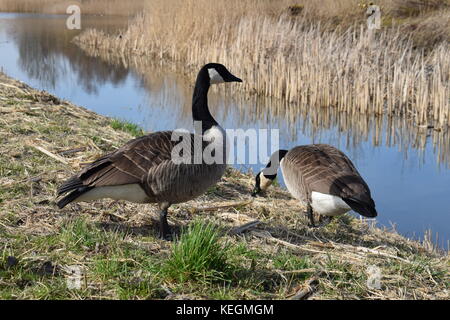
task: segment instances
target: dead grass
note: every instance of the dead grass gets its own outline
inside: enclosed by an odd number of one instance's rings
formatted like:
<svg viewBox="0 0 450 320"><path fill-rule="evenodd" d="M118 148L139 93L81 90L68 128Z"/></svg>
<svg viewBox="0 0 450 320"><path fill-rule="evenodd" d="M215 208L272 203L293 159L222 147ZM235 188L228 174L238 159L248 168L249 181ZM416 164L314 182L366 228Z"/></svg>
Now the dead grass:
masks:
<svg viewBox="0 0 450 320"><path fill-rule="evenodd" d="M401 23L397 16L391 16L390 25L373 32L368 31L364 22L349 17L343 12L353 12L360 17L366 17L355 1L326 1L322 9L316 8L312 1L297 4L302 9L298 15L292 16L291 2L251 1L182 1L151 1L146 9L120 37L107 35L95 30L88 30L74 40L87 51L97 50L102 55L113 52L118 56L131 55L143 55L151 59L159 59L176 65L179 71L193 75L200 66L209 61L219 61L237 72L246 81L239 89L249 92L281 99L301 108L331 107L349 114L386 114L412 118L417 125L431 125L441 128L447 127L450 122L449 102L450 98L449 76L450 70L449 46L447 40L449 32L450 11L445 5L438 10L420 9L421 14ZM432 35L424 33L416 38L414 31L433 29ZM428 46L426 51L418 49L419 42ZM410 27L420 22L420 28ZM354 6L355 10L349 11L349 6Z"/></svg>
<svg viewBox="0 0 450 320"><path fill-rule="evenodd" d="M198 299L285 299L303 296L307 285L318 282L310 299L449 299L449 256L434 247L429 240L422 243L407 239L392 231L380 229L364 221L344 216L324 228L313 230L309 228L298 204L283 190L274 187L267 198L252 199L249 195L253 181L252 176L230 169L220 183L198 199L172 207L168 222L177 230L192 223L194 219L206 220L220 232L221 239L228 244L227 263L231 272L226 280L190 280L186 283L165 275L164 264L171 256L172 244L157 239L157 208L152 205L141 205L107 200L73 205L59 211L54 204L56 186L83 164L119 146L132 137L129 133L112 127L111 120L29 87L0 74L0 141L1 148L0 173L0 299L83 299L87 298L126 299L162 298L169 299L191 298ZM80 289L69 289L66 284L70 265L80 267L82 283ZM371 289L366 285L370 265L381 269L381 289ZM260 221L247 227L247 222Z"/></svg>

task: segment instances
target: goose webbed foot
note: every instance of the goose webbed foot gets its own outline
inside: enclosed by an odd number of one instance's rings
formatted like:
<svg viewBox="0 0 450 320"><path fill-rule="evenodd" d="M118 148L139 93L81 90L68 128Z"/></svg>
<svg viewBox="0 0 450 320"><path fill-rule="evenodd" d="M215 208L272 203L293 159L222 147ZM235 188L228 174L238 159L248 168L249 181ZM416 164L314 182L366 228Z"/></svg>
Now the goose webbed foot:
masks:
<svg viewBox="0 0 450 320"><path fill-rule="evenodd" d="M166 203L165 203L161 205L160 218L160 227L159 238L163 240L171 241L172 239L171 229L168 224L167 219L168 207L169 209L170 204Z"/></svg>

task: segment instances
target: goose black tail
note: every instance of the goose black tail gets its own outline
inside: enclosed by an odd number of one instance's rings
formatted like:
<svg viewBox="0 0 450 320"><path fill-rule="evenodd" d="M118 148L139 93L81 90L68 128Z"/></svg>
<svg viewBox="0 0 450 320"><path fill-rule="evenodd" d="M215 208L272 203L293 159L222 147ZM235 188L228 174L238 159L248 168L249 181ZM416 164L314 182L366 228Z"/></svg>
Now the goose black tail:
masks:
<svg viewBox="0 0 450 320"><path fill-rule="evenodd" d="M65 193L70 192L70 193L56 203L60 209L64 207L68 204L76 199L80 196L93 188L94 187L84 186L81 180L77 177L73 177L65 182L59 187L57 191L58 195L61 195Z"/></svg>
<svg viewBox="0 0 450 320"><path fill-rule="evenodd" d="M370 198L368 200L362 201L361 199L353 198L343 198L342 200L348 205L356 212L362 215L363 216L373 218L377 216L377 212L375 208L375 204L373 200Z"/></svg>

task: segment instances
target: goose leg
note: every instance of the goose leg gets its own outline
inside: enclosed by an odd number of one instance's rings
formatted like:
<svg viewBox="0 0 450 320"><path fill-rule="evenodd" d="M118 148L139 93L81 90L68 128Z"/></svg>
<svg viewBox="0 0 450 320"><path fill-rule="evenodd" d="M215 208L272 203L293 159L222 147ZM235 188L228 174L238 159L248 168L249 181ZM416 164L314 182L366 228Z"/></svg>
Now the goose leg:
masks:
<svg viewBox="0 0 450 320"><path fill-rule="evenodd" d="M307 217L309 218L310 222L309 226L314 228L315 226L316 228L314 221L313 210L311 205L309 203L307 206Z"/></svg>
<svg viewBox="0 0 450 320"><path fill-rule="evenodd" d="M167 217L168 209L171 205L168 203L162 203L160 206L161 211L160 212L160 231L159 238L165 240L171 240L171 231L167 221Z"/></svg>

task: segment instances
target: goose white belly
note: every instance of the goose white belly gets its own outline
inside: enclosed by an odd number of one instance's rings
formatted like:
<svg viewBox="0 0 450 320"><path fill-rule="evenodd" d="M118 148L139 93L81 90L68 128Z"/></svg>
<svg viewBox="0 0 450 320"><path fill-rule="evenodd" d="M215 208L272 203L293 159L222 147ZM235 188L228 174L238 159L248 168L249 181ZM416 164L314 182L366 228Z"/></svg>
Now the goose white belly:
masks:
<svg viewBox="0 0 450 320"><path fill-rule="evenodd" d="M311 205L314 211L315 212L321 215L330 216L335 216L343 214L351 210L350 206L347 205L340 197L322 193L316 192L312 192L311 197Z"/></svg>
<svg viewBox="0 0 450 320"><path fill-rule="evenodd" d="M108 198L116 200L126 200L131 202L140 203L144 203L148 202L149 198L141 187L137 184L126 184L128 185L106 186L100 187L96 187L83 194L72 202L91 201L101 199Z"/></svg>

